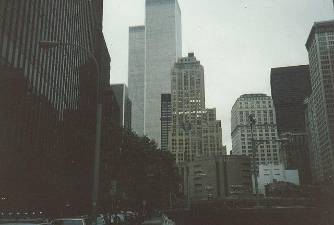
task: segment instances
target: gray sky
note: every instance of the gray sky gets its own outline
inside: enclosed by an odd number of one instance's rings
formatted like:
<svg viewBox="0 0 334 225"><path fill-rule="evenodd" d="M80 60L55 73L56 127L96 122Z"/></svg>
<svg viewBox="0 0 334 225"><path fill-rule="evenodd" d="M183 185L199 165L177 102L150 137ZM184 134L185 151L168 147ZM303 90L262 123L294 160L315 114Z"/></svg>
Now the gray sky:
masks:
<svg viewBox="0 0 334 225"><path fill-rule="evenodd" d="M223 121L223 141L231 151L230 125L231 109L234 103L239 96L246 93L265 93L270 95L270 68L275 67L308 64L307 52L305 48L305 43L314 21L333 19L334 13L331 0L187 0L179 0L182 14L183 56L190 52L194 52L196 57L200 60L205 69L206 107L217 107L217 118ZM128 51L128 26L144 25L145 0L104 0L104 33L111 57L111 83L127 83Z"/></svg>

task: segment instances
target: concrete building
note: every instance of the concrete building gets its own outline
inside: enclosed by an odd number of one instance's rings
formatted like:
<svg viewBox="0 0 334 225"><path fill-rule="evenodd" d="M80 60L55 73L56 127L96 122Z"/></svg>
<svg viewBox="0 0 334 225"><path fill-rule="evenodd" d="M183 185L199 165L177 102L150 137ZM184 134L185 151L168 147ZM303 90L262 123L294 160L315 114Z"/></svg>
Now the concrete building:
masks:
<svg viewBox="0 0 334 225"><path fill-rule="evenodd" d="M120 126L125 128L129 130L131 130L131 121L132 107L132 103L130 99L129 100L128 89L125 84L112 84L110 87L113 92L117 103L120 110L120 117L119 121L121 122L120 125Z"/></svg>
<svg viewBox="0 0 334 225"><path fill-rule="evenodd" d="M170 71L177 59L182 56L181 18L181 11L177 0L146 0L145 33L146 40L145 77L145 114L144 118L145 124L145 135L156 141L160 148L161 128L160 116L161 102L161 93L170 93L171 88Z"/></svg>
<svg viewBox="0 0 334 225"><path fill-rule="evenodd" d="M271 92L275 110L276 116L277 128L279 133L292 132L300 133L306 131L305 124L305 112L304 100L311 94L310 71L308 65L301 65L297 66L274 68L271 69Z"/></svg>
<svg viewBox="0 0 334 225"><path fill-rule="evenodd" d="M172 118L172 111L171 94L161 94L161 150L163 151L167 151L168 149L168 134L171 128Z"/></svg>
<svg viewBox="0 0 334 225"><path fill-rule="evenodd" d="M231 127L232 146L233 150L232 151L233 155L242 155L253 156L251 127L249 121L249 115L255 115L256 123L253 129L255 146L255 158L258 164L278 164L280 160L279 157L279 143L277 142L278 136L275 113L272 98L264 94L246 94L239 97L232 108Z"/></svg>
<svg viewBox="0 0 334 225"><path fill-rule="evenodd" d="M129 38L128 73L128 77L129 97L132 103L132 113L131 117L132 125L132 130L141 136L144 135L144 121L145 83L145 26L135 26L129 28Z"/></svg>
<svg viewBox="0 0 334 225"><path fill-rule="evenodd" d="M312 164L313 176L315 182L321 182L325 181L334 182L334 70L333 66L334 62L334 54L332 50L334 46L334 21L333 21L316 22L313 26L307 41L306 46L308 51L311 75L311 79L312 93L309 99L307 108L309 109L308 115L310 132L311 144L311 161L321 160Z"/></svg>
<svg viewBox="0 0 334 225"><path fill-rule="evenodd" d="M282 164L275 165L271 164L267 164L269 165L260 165L259 167L258 182L259 193L264 194L265 194L265 185L273 183L279 181L289 182L295 184L295 185L299 185L300 184L299 179L298 170L286 170Z"/></svg>
<svg viewBox="0 0 334 225"><path fill-rule="evenodd" d="M252 193L251 166L250 158L245 156L227 156L209 157L198 158L191 162L185 162L181 168L184 180L184 192L187 197L189 204L197 201L214 200L233 197L247 196Z"/></svg>
<svg viewBox="0 0 334 225"><path fill-rule="evenodd" d="M216 113L215 109L205 109L204 73L203 66L196 59L193 53L189 53L188 57L180 58L172 70L171 81L172 79L172 93L171 97L172 103L172 122L171 129L169 133L169 141L168 150L174 155L177 164L186 161L191 161L200 156L221 155L226 155L226 149L222 145L222 135L221 122L216 120Z"/></svg>
<svg viewBox="0 0 334 225"><path fill-rule="evenodd" d="M201 121L202 129L202 151L201 155L207 157L211 156L226 155L227 151L226 146L222 146L222 125L220 120L217 120L216 115L216 110L215 108L209 109L207 108L202 115L202 123Z"/></svg>

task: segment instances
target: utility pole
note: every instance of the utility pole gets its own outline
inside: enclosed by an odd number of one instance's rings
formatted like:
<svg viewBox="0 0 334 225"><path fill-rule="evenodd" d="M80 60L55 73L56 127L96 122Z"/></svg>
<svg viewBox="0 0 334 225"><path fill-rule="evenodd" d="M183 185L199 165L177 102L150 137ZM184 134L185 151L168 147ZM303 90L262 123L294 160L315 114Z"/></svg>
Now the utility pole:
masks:
<svg viewBox="0 0 334 225"><path fill-rule="evenodd" d="M257 203L258 206L258 182L257 178L258 170L256 155L257 152L256 145L254 138L254 127L256 123L255 115L254 114L250 114L249 116L249 120L251 129L251 134L252 150L252 154L253 170L252 168L254 180L255 191L255 195Z"/></svg>

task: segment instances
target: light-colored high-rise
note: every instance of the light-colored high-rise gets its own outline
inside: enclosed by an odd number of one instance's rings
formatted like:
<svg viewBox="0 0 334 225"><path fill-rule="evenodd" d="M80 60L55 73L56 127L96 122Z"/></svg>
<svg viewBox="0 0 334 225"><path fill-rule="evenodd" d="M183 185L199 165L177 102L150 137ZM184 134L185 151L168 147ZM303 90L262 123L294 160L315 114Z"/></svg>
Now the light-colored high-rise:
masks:
<svg viewBox="0 0 334 225"><path fill-rule="evenodd" d="M128 75L129 97L132 102L132 113L131 118L133 131L140 135L144 135L144 110L145 76L145 26L135 26L129 28L129 48Z"/></svg>
<svg viewBox="0 0 334 225"><path fill-rule="evenodd" d="M145 128L145 134L150 138L156 141L160 147L161 127L160 119L161 111L161 93L169 93L171 89L170 72L173 65L176 62L177 58L182 56L181 17L181 11L177 0L146 0L145 34L146 34L146 59L145 90Z"/></svg>
<svg viewBox="0 0 334 225"><path fill-rule="evenodd" d="M314 24L306 44L309 56L311 79L312 93L308 101L307 113L309 121L308 122L309 133L311 138L310 149L312 173L315 182L324 181L334 182L334 66L334 20L331 21L317 22Z"/></svg>
<svg viewBox="0 0 334 225"><path fill-rule="evenodd" d="M253 156L251 127L248 119L251 114L255 115L256 123L253 129L254 139L256 143L255 145L256 153L256 159L259 164L279 164L279 144L277 141L278 137L275 113L272 98L264 94L245 94L238 98L233 107L231 113L232 114L231 123L232 151L233 155L246 155Z"/></svg>
<svg viewBox="0 0 334 225"><path fill-rule="evenodd" d="M174 156L177 163L181 163L185 161L192 161L197 157L203 156L224 155L226 154L226 150L222 145L222 136L221 121L216 120L216 109L205 109L204 72L203 66L196 59L193 53L189 53L187 57L181 58L175 64L171 74L172 86L172 120L171 129L169 133L169 144L168 149Z"/></svg>

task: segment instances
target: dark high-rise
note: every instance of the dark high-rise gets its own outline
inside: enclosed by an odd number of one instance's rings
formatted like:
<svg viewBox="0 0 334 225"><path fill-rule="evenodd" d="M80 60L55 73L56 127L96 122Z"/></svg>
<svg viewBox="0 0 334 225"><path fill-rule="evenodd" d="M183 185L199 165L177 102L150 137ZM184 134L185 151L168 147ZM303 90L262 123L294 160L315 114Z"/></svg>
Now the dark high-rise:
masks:
<svg viewBox="0 0 334 225"><path fill-rule="evenodd" d="M110 88L114 95L116 100L115 104L117 104L120 110L119 119L120 123L119 126L124 128L130 131L131 129L131 121L132 107L132 103L130 99L129 100L128 90L127 86L124 84L112 84Z"/></svg>
<svg viewBox="0 0 334 225"><path fill-rule="evenodd" d="M109 82L110 59L102 33L102 14L103 4L102 0L94 0L90 1L82 0L73 1L63 0L0 0L0 139L0 149L2 157L0 163L0 193L7 195L14 207L38 208L46 200L54 202L46 207L54 207L65 202L77 203L84 207L90 196L92 165L95 137L96 93L97 73L93 60L81 49L70 46L60 46L48 49L40 49L39 42L43 40L79 45L94 54L100 67L102 87L106 87Z"/></svg>
<svg viewBox="0 0 334 225"><path fill-rule="evenodd" d="M161 150L163 151L167 151L168 149L168 137L171 125L172 117L172 109L171 94L161 94Z"/></svg>
<svg viewBox="0 0 334 225"><path fill-rule="evenodd" d="M309 65L302 65L298 66L294 66L277 68L272 68L271 73L271 91L276 114L276 118L277 126L280 137L284 141L281 146L281 160L286 169L298 169L301 184L307 184L311 183L310 171L309 152L307 143L307 139L305 119L305 108L304 101L311 93L310 72Z"/></svg>
<svg viewBox="0 0 334 225"><path fill-rule="evenodd" d="M279 133L290 132L305 132L305 127L304 100L309 96L311 92L310 76L309 65L302 65L300 66L296 66L276 68L271 68L271 92L274 105L276 113L277 127Z"/></svg>

